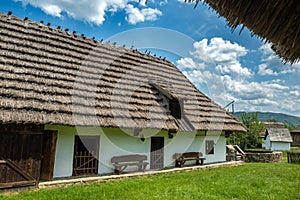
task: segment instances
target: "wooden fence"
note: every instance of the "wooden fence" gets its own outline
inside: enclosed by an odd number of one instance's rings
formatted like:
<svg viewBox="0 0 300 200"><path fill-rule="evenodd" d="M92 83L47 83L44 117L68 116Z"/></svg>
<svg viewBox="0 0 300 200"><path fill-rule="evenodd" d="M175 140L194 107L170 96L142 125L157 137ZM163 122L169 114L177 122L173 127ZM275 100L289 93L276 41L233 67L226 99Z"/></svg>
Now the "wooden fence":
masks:
<svg viewBox="0 0 300 200"><path fill-rule="evenodd" d="M300 152L287 152L288 162L289 163L296 163L300 164Z"/></svg>
<svg viewBox="0 0 300 200"><path fill-rule="evenodd" d="M98 161L94 155L95 155L94 152L82 151L78 152L76 152L76 154L74 158L74 162L73 175L77 176L78 175L97 174L98 172Z"/></svg>

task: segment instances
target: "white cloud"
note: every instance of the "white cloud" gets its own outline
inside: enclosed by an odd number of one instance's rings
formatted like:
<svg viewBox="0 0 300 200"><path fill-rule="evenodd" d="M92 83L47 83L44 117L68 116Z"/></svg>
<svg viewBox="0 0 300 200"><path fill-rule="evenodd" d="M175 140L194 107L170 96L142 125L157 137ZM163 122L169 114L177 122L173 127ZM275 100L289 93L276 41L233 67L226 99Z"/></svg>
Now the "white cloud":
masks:
<svg viewBox="0 0 300 200"><path fill-rule="evenodd" d="M199 59L207 63L212 63L216 65L216 68L220 73L225 74L233 73L242 76L250 76L252 75L251 71L247 68L242 66L240 62L240 57L247 55L248 50L244 47L236 43L232 43L221 38L211 38L210 43L208 43L208 39L204 39L198 42L195 42L194 45L195 51L190 54Z"/></svg>
<svg viewBox="0 0 300 200"><path fill-rule="evenodd" d="M255 81L249 82L251 81L243 80L237 81L228 76L223 76L223 83L225 88L225 92L231 95L236 102L238 110L251 111L263 111L280 112L292 114L299 116L300 111L299 102L299 96L297 96L300 92L296 87L292 92L290 87L286 85L285 81L280 80L256 82ZM229 102L233 98L226 100ZM226 97L224 94L222 98Z"/></svg>
<svg viewBox="0 0 300 200"><path fill-rule="evenodd" d="M300 86L289 87L284 80L277 79L268 81L251 81L244 79L240 79L238 80L228 75L219 75L210 71L209 72L207 67L205 70L195 69L188 71L184 71L184 73L199 89L218 103L224 106L233 100L235 101L235 110L254 111L261 111L282 112L297 115L299 116L300 110Z"/></svg>
<svg viewBox="0 0 300 200"><path fill-rule="evenodd" d="M272 81L256 82L249 82L245 80L234 80L229 76L225 76L222 78L227 91L233 94L241 99L245 100L266 99L273 100L273 98L279 95L283 92L289 89L288 87Z"/></svg>
<svg viewBox="0 0 300 200"><path fill-rule="evenodd" d="M300 85L295 85L297 86L293 86L290 91L289 94L289 98L292 102L293 100L293 102L292 106L293 104L296 105L292 108L296 108L300 109Z"/></svg>
<svg viewBox="0 0 300 200"><path fill-rule="evenodd" d="M148 21L152 21L157 20L158 16L161 16L162 14L161 10L149 8L139 9L130 4L128 4L125 10L127 15L126 20L127 20L129 24L136 24L140 22Z"/></svg>
<svg viewBox="0 0 300 200"><path fill-rule="evenodd" d="M99 25L101 25L105 20L105 15L109 12L114 13L128 8L130 2L140 3L137 5L144 7L149 4L145 4L145 0L140 1L138 0L83 0L79 1L71 0L63 0L59 1L53 0L13 0L16 1L22 1L23 5L31 4L32 6L40 8L46 13L57 17L61 17L63 12L76 19L82 20ZM138 8L134 9L129 7L129 11L131 8L131 12L127 13L131 16L127 16L129 23L134 22L133 24L150 20L151 21L156 20L158 16L162 15L162 12L157 9L150 8L146 8L139 10Z"/></svg>
<svg viewBox="0 0 300 200"><path fill-rule="evenodd" d="M295 91L290 91L290 94L297 97L300 97L300 91L294 90Z"/></svg>
<svg viewBox="0 0 300 200"><path fill-rule="evenodd" d="M207 62L212 62L210 61L219 62L230 62L230 61L238 59L238 57L243 56L247 54L247 50L246 48L241 46L236 43L232 43L229 41L224 40L221 38L216 37L211 39L209 45L208 43L208 39L204 39L198 42L194 42L194 48L197 50L192 54L196 57Z"/></svg>
<svg viewBox="0 0 300 200"><path fill-rule="evenodd" d="M223 74L228 74L233 73L244 76L251 76L252 74L248 68L246 68L242 67L240 63L238 62L234 63L233 63L225 65L218 65L216 68L217 70Z"/></svg>
<svg viewBox="0 0 300 200"><path fill-rule="evenodd" d="M126 20L131 24L135 24L139 22L143 22L145 19L144 15L143 15L139 9L130 4L129 6L128 4L125 10L127 15Z"/></svg>
<svg viewBox="0 0 300 200"><path fill-rule="evenodd" d="M165 1L160 1L159 4L161 6L168 4L168 0L163 0Z"/></svg>
<svg viewBox="0 0 300 200"><path fill-rule="evenodd" d="M278 73L273 71L272 69L268 68L268 66L264 63L265 64L261 64L257 67L259 67L258 74L259 75L263 76L266 75L272 75L277 76L278 74Z"/></svg>
<svg viewBox="0 0 300 200"><path fill-rule="evenodd" d="M180 60L176 61L176 63L179 67L180 68L185 69L189 68L194 69L203 69L205 68L205 64L203 63L199 63L195 62L192 58L181 58Z"/></svg>
<svg viewBox="0 0 300 200"><path fill-rule="evenodd" d="M262 61L258 64L258 70L256 76L250 76L254 74L247 68L242 66L240 61L241 57L246 55L249 50L235 43L232 43L221 38L213 38L210 40L204 39L194 44L195 51L190 53L191 57L180 58L176 63L183 72L200 90L219 104L224 106L233 100L235 101L235 109L247 111L262 111L281 112L299 116L300 110L300 90L299 81L296 73L300 71L299 63L293 65L283 64L280 59L275 56L268 45L264 45L259 49L263 57ZM276 79L269 79L264 75L272 76L276 76ZM197 66L200 64L206 67L200 68Z"/></svg>
<svg viewBox="0 0 300 200"><path fill-rule="evenodd" d="M42 6L42 10L46 13L57 17L61 17L61 13L62 11L58 6L54 5L44 5L46 6Z"/></svg>
<svg viewBox="0 0 300 200"><path fill-rule="evenodd" d="M151 8L144 8L146 9L142 9L141 11L144 15L145 16L145 20L154 21L158 19L159 18L157 17L162 15L162 12L160 10Z"/></svg>
<svg viewBox="0 0 300 200"><path fill-rule="evenodd" d="M286 63L285 65L282 61L278 56L276 56L272 49L270 44L266 43L259 48L259 50L262 54L262 62L263 63L258 66L258 70L257 74L262 76L267 75L278 76L284 74L289 74L293 73L300 74L300 63L294 63L293 65Z"/></svg>

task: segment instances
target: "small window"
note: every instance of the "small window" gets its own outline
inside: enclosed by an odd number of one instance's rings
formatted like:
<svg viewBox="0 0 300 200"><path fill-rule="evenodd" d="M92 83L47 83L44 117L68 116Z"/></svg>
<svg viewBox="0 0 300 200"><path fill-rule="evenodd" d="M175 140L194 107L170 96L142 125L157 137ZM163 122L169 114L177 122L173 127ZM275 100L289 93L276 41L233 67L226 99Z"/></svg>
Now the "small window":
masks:
<svg viewBox="0 0 300 200"><path fill-rule="evenodd" d="M212 140L207 140L206 143L206 154L214 154L214 141Z"/></svg>

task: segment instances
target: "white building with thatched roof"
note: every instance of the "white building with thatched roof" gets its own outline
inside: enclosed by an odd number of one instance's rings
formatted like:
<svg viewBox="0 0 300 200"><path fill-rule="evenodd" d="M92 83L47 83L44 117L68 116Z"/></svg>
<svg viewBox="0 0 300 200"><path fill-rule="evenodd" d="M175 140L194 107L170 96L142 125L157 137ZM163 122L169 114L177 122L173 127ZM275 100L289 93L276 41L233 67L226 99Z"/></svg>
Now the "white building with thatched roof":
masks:
<svg viewBox="0 0 300 200"><path fill-rule="evenodd" d="M284 150L282 151L290 150L291 143L293 142L291 135L288 129L284 127L284 124L279 122L264 122L266 128L265 135L265 148L269 150Z"/></svg>
<svg viewBox="0 0 300 200"><path fill-rule="evenodd" d="M1 127L0 138L0 159L9 160L15 163L28 177L32 177L36 180L52 180L53 178L92 174L105 174L114 172L114 167L111 162L113 156L140 154L147 156L147 170L154 170L174 166L174 154L185 152L202 152L206 163L221 162L226 161L226 136L235 131L247 131L239 121L202 93L170 62L135 50L86 38L70 32L32 21L15 17L10 14L1 14L0 19L0 123ZM21 176L11 176L11 180L20 181ZM133 167L129 167L125 171L137 170Z"/></svg>

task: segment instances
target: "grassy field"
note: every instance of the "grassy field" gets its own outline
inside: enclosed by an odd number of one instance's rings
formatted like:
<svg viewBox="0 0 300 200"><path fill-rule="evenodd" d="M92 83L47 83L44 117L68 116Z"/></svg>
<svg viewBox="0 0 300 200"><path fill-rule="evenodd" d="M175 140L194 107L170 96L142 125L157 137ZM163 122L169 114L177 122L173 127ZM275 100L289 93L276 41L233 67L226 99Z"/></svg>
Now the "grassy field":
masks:
<svg viewBox="0 0 300 200"><path fill-rule="evenodd" d="M40 190L0 196L0 199L70 199L210 199L244 199L266 200L273 199L300 199L300 164L289 164L284 162L282 163L252 163L241 166L228 168L221 168L201 171L181 172L145 177L130 178L116 181L110 181L96 184L71 186L63 188L49 189L44 189Z"/></svg>

